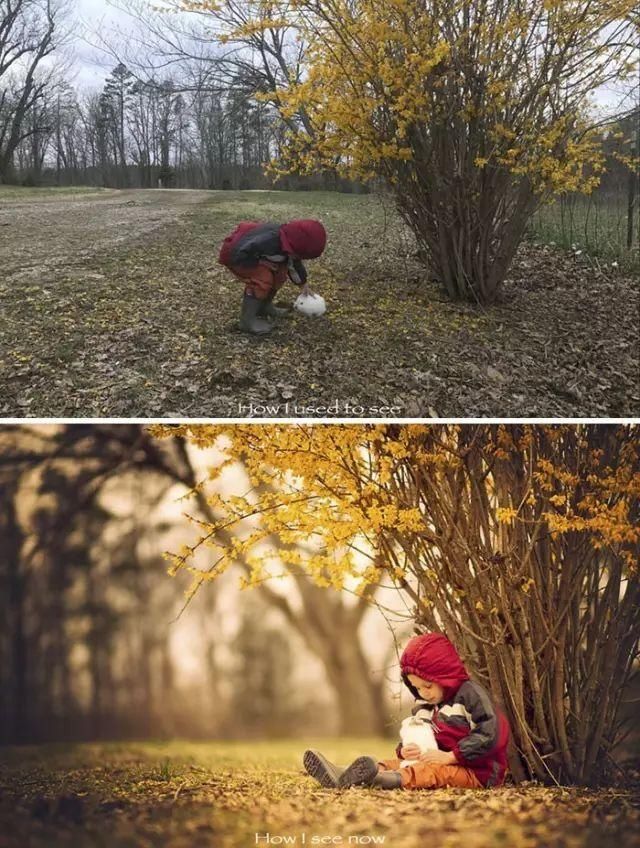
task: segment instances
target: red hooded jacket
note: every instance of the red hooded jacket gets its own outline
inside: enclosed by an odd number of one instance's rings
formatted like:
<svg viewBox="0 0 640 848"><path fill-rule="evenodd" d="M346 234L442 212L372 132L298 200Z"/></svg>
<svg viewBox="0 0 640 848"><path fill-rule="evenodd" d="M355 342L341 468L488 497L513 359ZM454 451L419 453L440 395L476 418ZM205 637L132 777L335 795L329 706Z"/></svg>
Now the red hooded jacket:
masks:
<svg viewBox="0 0 640 848"><path fill-rule="evenodd" d="M284 260L288 256L296 256L297 260L318 258L325 249L327 238L326 231L322 223L313 219L296 219L283 224L251 221L243 221L223 240L218 259L219 263L228 267L236 265L241 266L254 264L262 257L281 255Z"/></svg>
<svg viewBox="0 0 640 848"><path fill-rule="evenodd" d="M470 680L469 675L453 644L443 634L429 633L412 638L405 648L400 661L403 681L420 703L412 711L430 709L408 679L409 673L437 684L444 689L443 702L432 707L431 719L439 749L454 752L458 763L473 770L483 785L488 787L502 784L507 767L506 753L509 736L509 727L506 717L494 705L487 691L479 684Z"/></svg>

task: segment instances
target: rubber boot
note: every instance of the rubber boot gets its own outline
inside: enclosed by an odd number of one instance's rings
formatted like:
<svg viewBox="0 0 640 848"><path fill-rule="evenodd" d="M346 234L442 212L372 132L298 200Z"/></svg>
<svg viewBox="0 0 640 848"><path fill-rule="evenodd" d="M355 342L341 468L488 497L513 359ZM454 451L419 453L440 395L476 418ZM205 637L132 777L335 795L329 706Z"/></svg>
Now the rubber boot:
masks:
<svg viewBox="0 0 640 848"><path fill-rule="evenodd" d="M362 785L372 785L378 773L378 766L376 761L370 757L364 756L356 759L343 771L338 780L339 787L344 788L351 786Z"/></svg>
<svg viewBox="0 0 640 848"><path fill-rule="evenodd" d="M290 310L282 307L277 307L272 303L275 296L275 289L272 289L269 294L268 297L260 302L260 308L257 314L262 317L280 318L290 315Z"/></svg>
<svg viewBox="0 0 640 848"><path fill-rule="evenodd" d="M244 294L241 307L240 328L244 331L260 335L269 333L272 329L272 325L268 321L263 318L259 317L259 311L261 304L260 300L247 294Z"/></svg>
<svg viewBox="0 0 640 848"><path fill-rule="evenodd" d="M325 788L338 788L338 781L340 776L344 770L327 760L319 751L313 750L308 750L304 752L303 763L305 770Z"/></svg>
<svg viewBox="0 0 640 848"><path fill-rule="evenodd" d="M400 774L398 771L390 770L385 770L377 773L371 786L384 789L402 789L402 779Z"/></svg>

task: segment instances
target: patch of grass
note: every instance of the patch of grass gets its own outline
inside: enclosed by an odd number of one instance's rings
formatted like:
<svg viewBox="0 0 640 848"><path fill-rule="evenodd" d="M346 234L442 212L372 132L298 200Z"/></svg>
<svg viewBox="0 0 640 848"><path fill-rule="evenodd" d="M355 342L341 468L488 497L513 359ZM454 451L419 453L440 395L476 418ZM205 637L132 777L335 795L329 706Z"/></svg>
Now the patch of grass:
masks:
<svg viewBox="0 0 640 848"><path fill-rule="evenodd" d="M561 197L553 204L543 206L533 217L528 228L529 235L545 244L551 244L567 250L580 250L589 255L608 262L617 261L621 267L631 270L640 267L640 255L637 242L638 225L637 214L634 221L635 245L631 250L627 250L627 202L625 197L597 194L590 195L570 195Z"/></svg>
<svg viewBox="0 0 640 848"><path fill-rule="evenodd" d="M7 200L42 198L50 197L54 198L60 196L88 194L104 193L110 190L99 187L68 186L56 187L30 187L6 185L0 185L0 201Z"/></svg>
<svg viewBox="0 0 640 848"><path fill-rule="evenodd" d="M164 758L157 767L154 772L158 780L165 781L169 781L173 779L177 773L177 770L174 763L168 758Z"/></svg>

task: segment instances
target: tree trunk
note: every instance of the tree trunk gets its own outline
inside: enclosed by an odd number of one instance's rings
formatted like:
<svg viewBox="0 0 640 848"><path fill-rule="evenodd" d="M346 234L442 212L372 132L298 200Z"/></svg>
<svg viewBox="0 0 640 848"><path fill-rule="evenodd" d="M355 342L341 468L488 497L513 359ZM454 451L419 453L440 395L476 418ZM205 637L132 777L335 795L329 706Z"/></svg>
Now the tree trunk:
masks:
<svg viewBox="0 0 640 848"><path fill-rule="evenodd" d="M10 737L18 744L27 741L28 737L30 709L27 694L27 644L25 615L26 579L21 566L21 552L23 541L23 533L18 523L15 506L16 487L7 486L0 504L0 529L3 540L3 552L7 570L7 590L10 651L9 675Z"/></svg>
<svg viewBox="0 0 640 848"><path fill-rule="evenodd" d="M389 734L390 717L386 713L383 687L381 682L373 680L368 662L364 656L359 642L348 625L344 629L334 634L334 648L325 659L325 669L336 695L340 718L340 734L352 736L384 736Z"/></svg>
<svg viewBox="0 0 640 848"><path fill-rule="evenodd" d="M627 200L627 231L626 242L627 250L631 250L633 246L635 222L635 211L638 177L636 173L632 171L629 175L628 179Z"/></svg>
<svg viewBox="0 0 640 848"><path fill-rule="evenodd" d="M425 257L432 272L452 300L467 300L482 304L490 304L499 298L504 281L529 219L538 202L525 178L517 185L511 185L503 175L501 183L496 180L495 193L486 190L479 195L460 179L450 186L421 185L420 181L399 182L396 197L397 209L413 231L421 254Z"/></svg>
<svg viewBox="0 0 640 848"><path fill-rule="evenodd" d="M16 181L16 176L13 163L13 154L0 154L0 185L5 184L14 184Z"/></svg>

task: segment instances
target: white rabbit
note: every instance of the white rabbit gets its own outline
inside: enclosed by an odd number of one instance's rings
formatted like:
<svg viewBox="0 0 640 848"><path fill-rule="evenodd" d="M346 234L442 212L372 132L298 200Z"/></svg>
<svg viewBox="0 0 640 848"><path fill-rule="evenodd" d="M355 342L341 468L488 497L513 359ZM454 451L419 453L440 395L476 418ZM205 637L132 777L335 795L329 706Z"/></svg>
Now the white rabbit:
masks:
<svg viewBox="0 0 640 848"><path fill-rule="evenodd" d="M325 300L321 295L315 294L307 294L301 293L294 302L294 309L309 317L315 317L323 315L326 311L326 304Z"/></svg>
<svg viewBox="0 0 640 848"><path fill-rule="evenodd" d="M432 724L429 718L422 716L418 713L404 719L400 729L400 735L403 747L412 744L417 744L423 753L429 750L434 750L438 748ZM415 764L418 760L402 760L399 767L403 767Z"/></svg>

